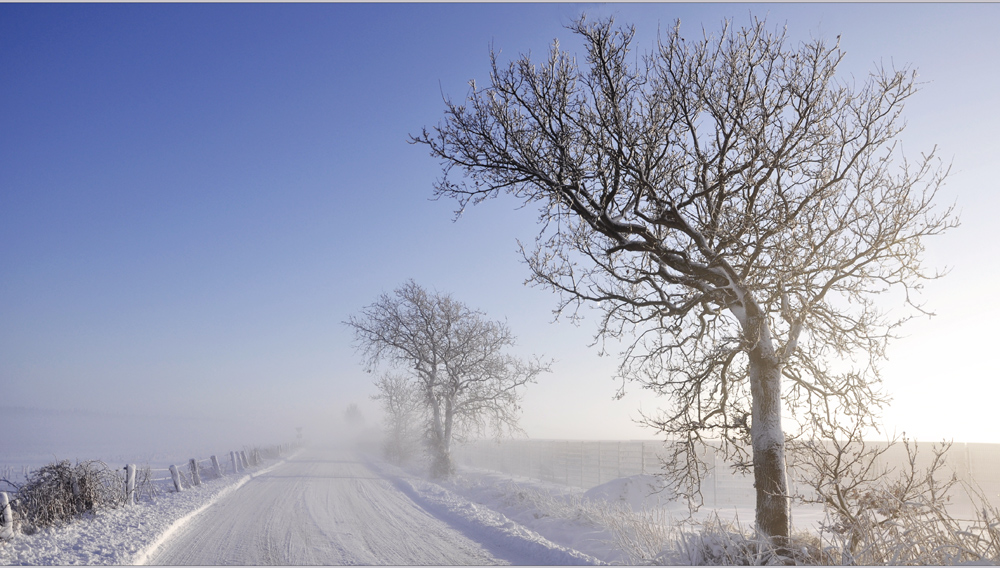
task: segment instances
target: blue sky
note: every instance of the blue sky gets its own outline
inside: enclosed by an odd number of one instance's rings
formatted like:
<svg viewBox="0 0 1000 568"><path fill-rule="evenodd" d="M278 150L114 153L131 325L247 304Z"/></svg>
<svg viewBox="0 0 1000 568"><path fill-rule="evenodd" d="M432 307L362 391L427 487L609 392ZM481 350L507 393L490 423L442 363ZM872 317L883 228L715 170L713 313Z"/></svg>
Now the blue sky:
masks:
<svg viewBox="0 0 1000 568"><path fill-rule="evenodd" d="M523 286L528 270L519 262L516 239L529 240L536 234L536 213L504 198L475 208L453 223L454 203L430 200L439 165L407 137L443 117L442 93L460 100L470 78L486 82L490 44L507 56L529 51L541 57L555 37L569 50L580 45L563 27L582 12L638 25L637 47L651 46L657 28L680 18L686 35L717 30L723 17L745 22L749 12L787 26L792 39L843 37L844 71L861 79L874 62L913 64L927 83L907 107L906 151L915 156L936 144L956 169L942 198L962 209L963 227L928 245L928 264L953 267L949 278L928 285L925 298L939 317L912 325L892 352L885 379L897 402L886 418L891 427L931 439L1000 440L989 418L1000 393L990 359L1000 305L995 299L998 189L992 169L1000 147L996 137L1000 6L925 4L572 4L0 5L0 406L83 408L176 418L198 416L288 433L296 421L336 421L348 403L355 402L374 420L370 382L352 348L344 319L410 277L506 321L520 338L518 351L556 358L555 370L526 393L524 426L534 437L631 438L651 436L629 420L663 403L633 388L623 401L612 401L614 360L588 348L595 322L550 324L557 298L548 291ZM927 419L928 404L939 407L935 418Z"/></svg>

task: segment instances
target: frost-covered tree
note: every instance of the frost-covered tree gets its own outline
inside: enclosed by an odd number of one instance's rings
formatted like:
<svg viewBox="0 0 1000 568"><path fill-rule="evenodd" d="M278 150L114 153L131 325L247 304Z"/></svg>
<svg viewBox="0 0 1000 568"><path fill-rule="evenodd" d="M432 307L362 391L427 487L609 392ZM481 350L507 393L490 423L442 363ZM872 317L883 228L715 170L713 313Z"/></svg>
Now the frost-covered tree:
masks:
<svg viewBox="0 0 1000 568"><path fill-rule="evenodd" d="M868 419L884 401L876 366L896 326L921 312L912 295L930 275L921 268L922 241L957 224L950 209L935 211L935 196L948 172L932 154L908 162L897 145L903 104L915 91L914 72L877 67L861 85L836 77L844 53L821 40L795 45L760 21L740 30L725 26L720 35L683 39L679 23L641 57L630 52L635 29L581 19L570 27L587 45L583 65L556 43L545 61L522 56L503 65L493 53L489 86L473 83L464 103L446 102L445 121L413 138L442 162L444 174L435 186L435 195L456 198L461 209L505 193L540 207L541 231L534 251L522 249L533 281L561 293L560 313L590 304L602 311L597 338L625 339L619 378L670 396L670 406L645 420L677 443L671 473L680 488L695 492L705 467L694 449L703 436L721 440L727 456L753 470L757 495L756 525L765 534L784 538L790 529L782 407L804 428L830 419L832 409ZM875 300L893 290L905 307L890 317Z"/></svg>
<svg viewBox="0 0 1000 568"><path fill-rule="evenodd" d="M379 299L345 322L354 329L358 347L371 371L382 362L409 370L427 414L427 436L434 476L448 476L453 470L450 452L452 440L471 433L504 435L518 430L520 389L549 368L539 360L524 361L505 353L505 349L514 345L514 336L503 322L487 320L483 313L472 309L444 294L430 293L410 280L391 295L383 294Z"/></svg>
<svg viewBox="0 0 1000 568"><path fill-rule="evenodd" d="M344 416L345 422L351 429L358 430L364 427L365 419L358 406L356 403L350 403L345 411Z"/></svg>
<svg viewBox="0 0 1000 568"><path fill-rule="evenodd" d="M383 374L374 382L378 392L371 398L380 402L384 415L384 422L386 437L383 449L387 458L394 463L404 463L417 453L421 444L425 412L417 385L405 375Z"/></svg>

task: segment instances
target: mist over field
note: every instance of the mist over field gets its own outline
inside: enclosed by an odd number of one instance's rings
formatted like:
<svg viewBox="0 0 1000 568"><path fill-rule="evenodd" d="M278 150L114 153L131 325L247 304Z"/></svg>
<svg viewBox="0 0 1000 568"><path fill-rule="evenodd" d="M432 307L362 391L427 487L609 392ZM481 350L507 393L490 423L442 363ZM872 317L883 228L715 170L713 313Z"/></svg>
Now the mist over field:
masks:
<svg viewBox="0 0 1000 568"><path fill-rule="evenodd" d="M144 463L185 462L192 457L202 458L249 446L264 446L297 441L297 428L301 426L304 439L319 445L341 445L357 443L363 435L372 436L371 425L359 428L345 422L343 414L346 404L325 414L308 415L278 410L255 413L222 410L209 416L194 414L161 415L77 409L63 410L14 407L0 407L0 432L4 432L0 449L0 465L16 466L21 464L36 466L56 460L80 461L98 459L119 467L125 463Z"/></svg>

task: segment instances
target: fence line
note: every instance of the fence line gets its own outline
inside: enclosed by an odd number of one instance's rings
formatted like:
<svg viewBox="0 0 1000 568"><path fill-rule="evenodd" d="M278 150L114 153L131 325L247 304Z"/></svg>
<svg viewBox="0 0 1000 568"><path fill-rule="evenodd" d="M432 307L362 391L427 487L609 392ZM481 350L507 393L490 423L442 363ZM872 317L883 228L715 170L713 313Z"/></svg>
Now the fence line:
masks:
<svg viewBox="0 0 1000 568"><path fill-rule="evenodd" d="M263 448L254 447L249 450L231 451L233 467L228 470L221 464L216 454L204 459L190 458L184 465L171 464L166 468L143 467L146 477L145 481L152 483L151 496L157 491L155 484L170 481L176 493L202 484L202 472L212 472L211 480L241 472L261 464L264 458L280 458L299 444L282 444ZM13 538L14 518L12 507L18 500L17 492L0 492L0 541ZM136 483L136 464L126 464L121 470L120 479L125 489L124 505L132 505L138 502ZM4 466L0 471L0 479L10 479L13 475L14 468ZM152 472L169 472L169 477L156 477ZM25 466L22 471L25 480L29 477L31 470ZM210 465L211 469L202 470L199 465L202 461ZM8 481L8 484L16 488L15 484Z"/></svg>
<svg viewBox="0 0 1000 568"><path fill-rule="evenodd" d="M453 456L458 464L585 489L589 489L615 479L642 474L656 474L662 470L662 463L668 451L662 441L597 441L507 440L502 442L480 441L454 447ZM975 482L992 501L1000 496L1000 444L954 443L946 454L946 465L961 482ZM708 464L708 474L703 480L701 489L706 505L716 507L752 503L754 498L753 476L736 473L711 446L706 446L700 453ZM882 454L876 463L878 467L900 467L907 463L906 451L901 443ZM917 467L926 467L933 457L928 444L921 444L916 463ZM790 475L790 489L793 493L800 489ZM955 501L964 502L967 497L956 492ZM874 448L887 443L867 443Z"/></svg>

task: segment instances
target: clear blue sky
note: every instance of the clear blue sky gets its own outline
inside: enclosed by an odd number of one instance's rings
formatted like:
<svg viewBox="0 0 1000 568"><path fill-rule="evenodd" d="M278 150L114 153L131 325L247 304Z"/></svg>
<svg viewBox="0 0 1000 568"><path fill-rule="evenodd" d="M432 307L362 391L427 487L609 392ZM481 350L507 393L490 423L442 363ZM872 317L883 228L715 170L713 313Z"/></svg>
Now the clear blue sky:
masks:
<svg viewBox="0 0 1000 568"><path fill-rule="evenodd" d="M79 408L176 418L207 416L281 433L321 415L336 421L351 401L375 419L370 382L354 354L345 318L409 277L507 321L520 340L518 350L556 358L555 372L527 391L524 426L535 437L632 438L651 435L629 422L640 406L648 411L662 402L633 389L623 401L613 402L615 358L600 359L588 346L595 322L549 324L557 299L547 290L523 287L527 272L516 251L516 239L532 239L537 215L504 198L473 209L453 224L454 203L429 200L439 165L407 138L443 117L442 94L463 98L469 78L486 82L490 43L506 56L529 51L541 57L557 36L566 49L580 45L563 27L581 12L637 24L639 48L651 46L657 28L680 18L686 35L715 30L726 16L743 23L750 13L787 26L793 39L841 37L848 56L842 70L860 78L878 61L913 64L927 83L908 106L904 149L915 156L937 144L956 169L943 198L962 208L963 227L929 244L928 263L954 267L948 279L928 285L925 298L940 317L910 326L911 337L897 343L885 376L897 403L887 416L890 427L930 438L1000 440L991 419L1000 390L991 360L1000 306L995 297L998 193L993 164L1000 152L997 95L1000 90L1000 5L854 4L568 4L0 5L0 406L66 409ZM930 404L939 406L939 417L927 419Z"/></svg>

